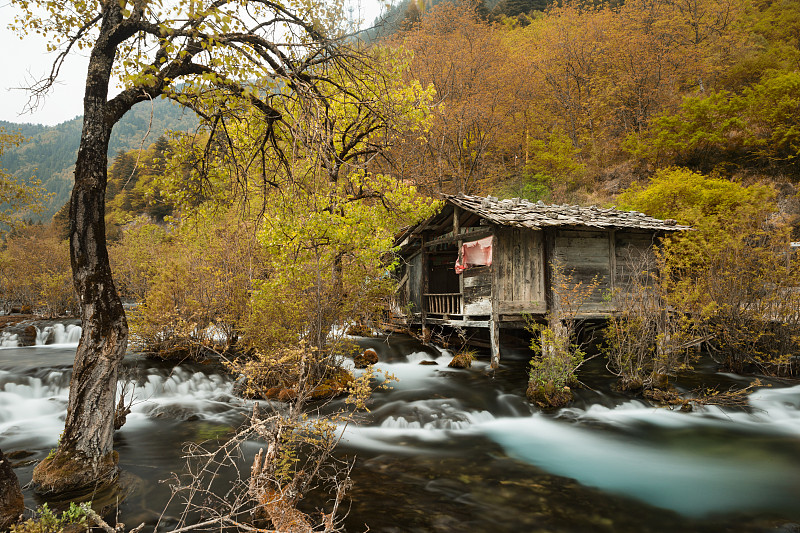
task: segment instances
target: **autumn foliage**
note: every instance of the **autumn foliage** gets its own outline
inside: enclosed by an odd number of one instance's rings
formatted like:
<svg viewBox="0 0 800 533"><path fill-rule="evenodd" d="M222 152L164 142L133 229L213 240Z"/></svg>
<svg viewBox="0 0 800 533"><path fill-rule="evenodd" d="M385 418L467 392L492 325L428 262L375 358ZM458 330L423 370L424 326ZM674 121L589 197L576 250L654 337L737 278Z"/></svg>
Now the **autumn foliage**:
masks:
<svg viewBox="0 0 800 533"><path fill-rule="evenodd" d="M394 153L394 164L428 190L518 196L549 201L592 203L609 201L613 194L660 168L677 164L704 171L716 170L726 177L755 170L769 177L796 176L797 71L800 58L796 35L800 32L800 10L794 2L729 0L633 0L622 3L557 2L543 12L514 17L487 19L479 5L466 2L442 3L422 14L391 42L415 53L409 74L437 89L431 125L423 136L415 136Z"/></svg>

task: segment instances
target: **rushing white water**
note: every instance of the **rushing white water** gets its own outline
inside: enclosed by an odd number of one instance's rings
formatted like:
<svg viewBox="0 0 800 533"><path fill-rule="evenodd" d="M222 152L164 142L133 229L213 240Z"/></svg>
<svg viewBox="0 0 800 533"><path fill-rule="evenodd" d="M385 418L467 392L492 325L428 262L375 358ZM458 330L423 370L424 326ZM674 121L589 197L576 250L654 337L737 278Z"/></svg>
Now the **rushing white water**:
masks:
<svg viewBox="0 0 800 533"><path fill-rule="evenodd" d="M68 396L68 383L69 373L54 370L40 377L21 376L5 371L0 371L0 436L2 436L2 448L7 449L24 448L43 445L52 446L56 444L58 436L63 428L63 422Z"/></svg>
<svg viewBox="0 0 800 533"><path fill-rule="evenodd" d="M48 326L34 325L36 331L35 346L51 346L57 348L68 346L77 346L80 340L82 329L80 325L72 324L56 323ZM0 348L18 348L20 344L19 334L3 331L0 335Z"/></svg>
<svg viewBox="0 0 800 533"><path fill-rule="evenodd" d="M6 348L9 347L19 347L19 338L18 334L11 333L3 331L0 335L0 347Z"/></svg>
<svg viewBox="0 0 800 533"><path fill-rule="evenodd" d="M80 325L70 324L66 325L62 324L55 324L52 326L53 338L53 345L77 345L80 340L82 329ZM39 344L38 340L40 336L37 334L37 344ZM42 337L45 339L48 337ZM46 331L47 327L44 328Z"/></svg>
<svg viewBox="0 0 800 533"><path fill-rule="evenodd" d="M626 496L693 517L733 511L791 509L800 498L800 387L763 388L751 393L749 411L709 407L687 413L652 407L640 401L607 399L606 404L566 408L554 414L541 414L518 394L505 390L484 373L485 363L466 371L447 368L453 354L413 351L404 357L384 357L376 367L396 377L388 389L375 394L370 413L359 423L342 427L342 448L374 456L429 457L455 456L469 460L480 460L480 454L503 452L523 467L577 480L583 485ZM136 388L120 386L133 399L132 410L119 438L128 444L128 454L154 439L168 441L153 456L167 447L178 448L193 424L236 426L252 404L233 396L233 378L198 367L180 366L170 370L145 368L125 380ZM0 370L0 437L3 449L43 450L54 446L63 426L69 383L69 369L44 370L58 350L40 350L39 364L26 363L21 370ZM3 351L5 368L14 368L12 359L40 349L25 348ZM418 364L433 359L437 365Z"/></svg>
<svg viewBox="0 0 800 533"><path fill-rule="evenodd" d="M190 419L211 421L228 424L237 424L248 404L232 394L233 382L229 377L218 374L195 372L182 367L177 367L168 373L152 371L140 380L136 379L119 382L118 392L127 391L126 398L133 405L122 433L137 431L154 419L180 421ZM0 370L0 433L3 449L21 449L55 445L63 426L69 391L70 369L39 372L34 376Z"/></svg>
<svg viewBox="0 0 800 533"><path fill-rule="evenodd" d="M590 431L574 424L564 424L540 415L523 419L502 419L482 425L475 430L497 442L512 456L559 475L575 478L583 484L627 495L660 507L671 508L689 516L791 503L798 499L798 486L792 482L800 473L796 464L773 457L754 457L745 450L726 449L726 454L715 454L699 444L695 450L650 441L644 442Z"/></svg>
<svg viewBox="0 0 800 533"><path fill-rule="evenodd" d="M800 436L800 386L781 389L761 389L751 394L749 412L709 407L686 413L653 407L638 401L625 401L611 408L595 404L584 410L576 408L563 409L554 417L534 412L515 395L498 394L496 413L470 409L454 398L387 402L372 412L374 424L347 427L342 439L350 448L397 454L445 454L448 444L470 437L485 437L502 447L508 455L554 474L574 478L580 483L631 497L690 516L696 516L747 509L785 507L800 499L800 464L790 455L759 448L741 434ZM446 390L443 368L413 364L429 356L417 353L409 355L407 363L382 363L378 366L393 373L399 381L393 387L402 390L423 386L439 391Z"/></svg>
<svg viewBox="0 0 800 533"><path fill-rule="evenodd" d="M131 403L131 412L122 431L136 431L151 420L164 418L180 420L195 419L209 420L222 423L235 423L249 403L233 396L233 381L228 377L213 373L209 374L194 371L178 366L168 373L149 373L143 381L131 388L131 382L119 383L118 394L125 392L127 401Z"/></svg>

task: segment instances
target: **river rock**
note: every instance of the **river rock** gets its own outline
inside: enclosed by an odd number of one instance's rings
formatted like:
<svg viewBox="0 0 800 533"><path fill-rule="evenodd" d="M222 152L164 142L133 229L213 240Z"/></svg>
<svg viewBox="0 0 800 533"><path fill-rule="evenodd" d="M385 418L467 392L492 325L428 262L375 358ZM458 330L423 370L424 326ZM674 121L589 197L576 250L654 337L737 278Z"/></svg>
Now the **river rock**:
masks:
<svg viewBox="0 0 800 533"><path fill-rule="evenodd" d="M455 355L455 356L448 365L448 367L455 368L466 369L470 368L473 360L473 355L468 352L461 352Z"/></svg>
<svg viewBox="0 0 800 533"><path fill-rule="evenodd" d="M285 388L280 391L278 395L278 400L285 402L293 400L297 398L297 391L292 388Z"/></svg>
<svg viewBox="0 0 800 533"><path fill-rule="evenodd" d="M24 499L20 487L18 479L7 459L0 449L0 530L6 530L12 525L18 522L24 510Z"/></svg>
<svg viewBox="0 0 800 533"><path fill-rule="evenodd" d="M419 365L428 366L434 366L439 364L435 361L431 360L424 360L419 362Z"/></svg>
<svg viewBox="0 0 800 533"><path fill-rule="evenodd" d="M5 454L5 458L12 460L18 460L27 458L35 454L33 452L25 450L16 450Z"/></svg>
<svg viewBox="0 0 800 533"><path fill-rule="evenodd" d="M379 361L377 353L374 349L368 348L363 353L359 355L354 358L355 368L366 368L367 366L375 364Z"/></svg>
<svg viewBox="0 0 800 533"><path fill-rule="evenodd" d="M31 325L27 325L21 332L18 337L19 341L19 346L34 346L36 342L38 331L35 326Z"/></svg>
<svg viewBox="0 0 800 533"><path fill-rule="evenodd" d="M570 403L573 398L573 394L569 386L559 387L555 386L551 381L544 385L539 384L530 380L526 392L526 396L530 402L534 403L543 409L564 407Z"/></svg>

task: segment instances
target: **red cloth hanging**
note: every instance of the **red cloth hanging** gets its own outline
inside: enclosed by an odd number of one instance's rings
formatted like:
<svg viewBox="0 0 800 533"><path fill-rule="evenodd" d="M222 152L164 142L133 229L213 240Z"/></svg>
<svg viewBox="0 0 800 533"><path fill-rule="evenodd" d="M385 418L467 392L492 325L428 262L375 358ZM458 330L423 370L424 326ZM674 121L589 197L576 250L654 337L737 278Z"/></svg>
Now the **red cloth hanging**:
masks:
<svg viewBox="0 0 800 533"><path fill-rule="evenodd" d="M492 243L493 239L491 236L479 240L463 243L459 252L459 256L455 266L455 273L460 274L465 270L471 267L478 266L487 266L492 264Z"/></svg>

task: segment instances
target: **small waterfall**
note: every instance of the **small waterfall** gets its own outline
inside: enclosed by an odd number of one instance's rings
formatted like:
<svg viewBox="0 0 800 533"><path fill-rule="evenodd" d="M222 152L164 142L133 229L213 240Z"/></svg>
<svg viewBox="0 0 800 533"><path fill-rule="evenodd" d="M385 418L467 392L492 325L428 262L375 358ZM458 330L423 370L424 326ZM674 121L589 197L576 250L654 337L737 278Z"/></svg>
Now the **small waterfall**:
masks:
<svg viewBox="0 0 800 533"><path fill-rule="evenodd" d="M146 370L143 375L118 384L118 391L133 391L132 413L122 431L133 431L155 419L180 421L191 420L206 420L234 426L241 421L241 413L248 409L250 404L232 395L233 381L229 376L195 371L182 367L177 367L170 372L153 369ZM4 449L31 449L52 447L63 429L72 370L35 370L33 374L0 370L0 433Z"/></svg>
<svg viewBox="0 0 800 533"><path fill-rule="evenodd" d="M66 344L72 344L77 345L80 340L82 329L80 325L72 324L63 324L59 323L52 326L53 336L53 344L57 344L61 345Z"/></svg>
<svg viewBox="0 0 800 533"><path fill-rule="evenodd" d="M19 347L19 338L18 334L6 332L4 331L0 336L0 347Z"/></svg>
<svg viewBox="0 0 800 533"><path fill-rule="evenodd" d="M234 380L230 376L213 373L206 373L179 366L169 372L152 370L135 380L137 386L133 389L132 412L123 431L130 430L147 423L153 419L194 420L200 419L232 424L239 422L240 415L249 408L249 403L233 395ZM118 395L131 384L119 383ZM131 393L127 392L129 398Z"/></svg>
<svg viewBox="0 0 800 533"><path fill-rule="evenodd" d="M54 445L63 427L63 418L67 403L70 372L52 370L33 376L20 375L0 370L0 435L2 435L3 447L11 449Z"/></svg>
<svg viewBox="0 0 800 533"><path fill-rule="evenodd" d="M33 325L36 331L35 342L34 346L57 345L61 346L68 345L78 346L82 332L81 325L75 324L56 323L52 325ZM18 326L14 326L10 331L3 331L0 335L0 348L16 348L20 347L20 334L13 331L19 331Z"/></svg>
<svg viewBox="0 0 800 533"><path fill-rule="evenodd" d="M36 328L37 332L36 341L36 345L40 346L42 345L46 345L53 342L54 335L53 326L46 326L43 328Z"/></svg>
<svg viewBox="0 0 800 533"><path fill-rule="evenodd" d="M415 352L408 355L407 358L408 363L414 364L418 364L424 361L435 361L438 366L447 366L453 358L453 354L446 350L442 350L438 356L434 356L426 352Z"/></svg>

